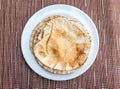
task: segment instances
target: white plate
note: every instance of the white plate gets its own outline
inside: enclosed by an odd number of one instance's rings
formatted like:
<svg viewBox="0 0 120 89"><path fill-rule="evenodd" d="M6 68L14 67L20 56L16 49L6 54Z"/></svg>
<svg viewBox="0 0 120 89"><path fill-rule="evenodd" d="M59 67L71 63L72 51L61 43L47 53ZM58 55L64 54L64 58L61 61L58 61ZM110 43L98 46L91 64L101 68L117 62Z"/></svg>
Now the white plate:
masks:
<svg viewBox="0 0 120 89"><path fill-rule="evenodd" d="M98 50L99 46L99 40L98 33L96 27L93 22L90 18L89 16L79 9L75 7L67 5L59 4L54 5L48 6L38 11L29 19L24 28L21 39L21 46L23 55L25 59L25 60L32 70L38 74L39 75L43 77L48 79L60 81L64 80L68 80L79 76L85 72L87 70L88 70L95 60ZM92 44L88 59L87 60L83 66L78 70L71 74L64 75L56 74L51 73L45 70L36 62L34 57L30 50L29 43L30 37L33 30L37 24L47 17L52 16L54 15L60 15L70 17L78 20L79 21L87 28L91 35L92 39Z"/></svg>

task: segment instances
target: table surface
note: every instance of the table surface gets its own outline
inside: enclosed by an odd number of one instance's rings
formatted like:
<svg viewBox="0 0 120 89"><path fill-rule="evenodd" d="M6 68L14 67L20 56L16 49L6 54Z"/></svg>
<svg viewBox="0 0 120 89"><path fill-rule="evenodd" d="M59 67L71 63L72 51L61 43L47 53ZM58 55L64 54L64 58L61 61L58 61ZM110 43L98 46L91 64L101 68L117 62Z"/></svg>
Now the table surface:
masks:
<svg viewBox="0 0 120 89"><path fill-rule="evenodd" d="M119 31L120 25L120 0L0 0L0 88L6 89L11 88L22 88L49 89L102 89L114 89L119 89L120 87L120 34L120 29ZM79 8L85 12L91 17L95 24L98 30L100 41L100 45L98 54L96 59L94 63L87 72L86 72L80 76L74 79L66 81L54 81L43 78L31 70L26 63L22 55L20 46L21 38L21 34L25 25L25 24L30 17L37 11L42 8L52 4L68 4L76 7Z"/></svg>

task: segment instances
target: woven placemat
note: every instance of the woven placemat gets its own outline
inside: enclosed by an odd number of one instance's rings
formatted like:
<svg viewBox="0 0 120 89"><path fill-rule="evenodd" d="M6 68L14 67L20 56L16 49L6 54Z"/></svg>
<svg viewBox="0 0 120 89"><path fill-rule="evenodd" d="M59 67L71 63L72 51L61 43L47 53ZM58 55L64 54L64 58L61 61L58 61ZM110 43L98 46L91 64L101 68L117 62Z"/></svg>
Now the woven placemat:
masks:
<svg viewBox="0 0 120 89"><path fill-rule="evenodd" d="M120 88L120 29L119 31L120 25L120 1L116 0L0 0L0 89L17 88L23 88L28 89L26 88L45 89L102 89L116 89ZM23 30L25 24L32 14L33 14L40 9L46 6L53 4L61 4L67 4L72 5L79 8L88 14L93 20L97 27L100 39L100 43L99 52L97 56L96 60L89 70L79 77L71 80L60 82L48 80L41 77L35 73L29 68L24 59L22 55L20 46L21 38L21 34Z"/></svg>

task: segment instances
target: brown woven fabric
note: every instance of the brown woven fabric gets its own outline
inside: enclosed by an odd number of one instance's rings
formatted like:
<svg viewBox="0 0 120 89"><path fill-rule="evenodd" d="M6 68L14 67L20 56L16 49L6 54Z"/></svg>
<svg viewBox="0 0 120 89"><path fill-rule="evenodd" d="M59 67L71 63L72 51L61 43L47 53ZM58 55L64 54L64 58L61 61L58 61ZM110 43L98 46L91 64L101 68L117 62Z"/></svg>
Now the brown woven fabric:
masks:
<svg viewBox="0 0 120 89"><path fill-rule="evenodd" d="M49 89L102 89L116 89L120 88L120 29L119 31L120 25L120 1L118 0L0 0L0 89L17 88L22 88ZM20 46L21 36L22 31L25 24L32 14L33 14L38 10L46 6L53 4L67 4L75 6L79 8L85 12L92 18L96 25L97 26L100 39L100 43L99 52L97 56L96 60L89 70L82 75L77 78L71 80L60 82L48 80L41 77L35 73L29 68L24 59L22 55Z"/></svg>

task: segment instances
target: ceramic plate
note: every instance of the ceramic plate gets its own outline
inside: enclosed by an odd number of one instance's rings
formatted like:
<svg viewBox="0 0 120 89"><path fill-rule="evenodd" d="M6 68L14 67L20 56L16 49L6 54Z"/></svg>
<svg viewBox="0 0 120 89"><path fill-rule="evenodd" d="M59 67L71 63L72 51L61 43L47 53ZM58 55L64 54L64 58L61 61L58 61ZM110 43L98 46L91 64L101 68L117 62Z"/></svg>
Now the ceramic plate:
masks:
<svg viewBox="0 0 120 89"><path fill-rule="evenodd" d="M54 5L48 6L38 11L29 19L24 28L21 38L21 47L23 55L25 59L25 60L31 69L39 75L43 77L48 79L60 81L67 80L77 77L84 73L84 72L88 70L95 60L98 50L99 46L99 39L97 30L95 25L88 15L84 13L84 12L77 8L72 6L60 4L58 4ZM31 52L29 44L31 34L33 30L36 26L39 23L44 19L50 16L54 16L55 15L59 15L71 18L73 18L79 21L86 27L90 34L92 38L92 43L90 52L87 60L83 66L78 70L70 74L65 75L55 74L49 72L42 68L36 61L32 53Z"/></svg>

